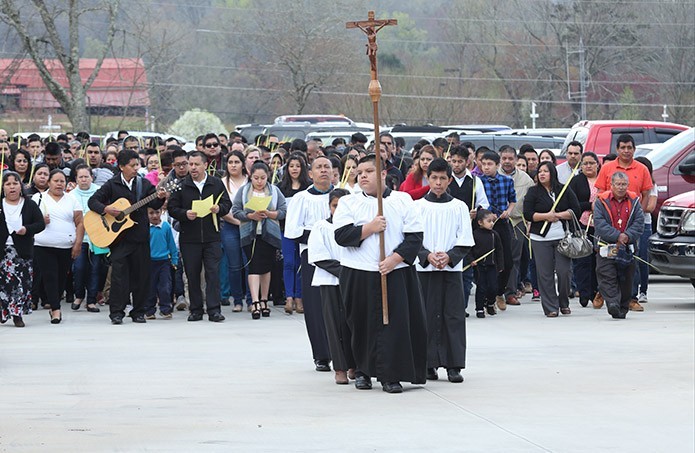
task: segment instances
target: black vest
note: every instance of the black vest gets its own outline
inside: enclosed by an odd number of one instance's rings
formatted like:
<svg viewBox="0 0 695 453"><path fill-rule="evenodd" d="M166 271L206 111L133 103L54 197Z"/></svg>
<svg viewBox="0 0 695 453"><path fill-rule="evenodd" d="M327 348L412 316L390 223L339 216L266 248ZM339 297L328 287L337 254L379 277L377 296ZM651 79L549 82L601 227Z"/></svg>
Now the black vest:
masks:
<svg viewBox="0 0 695 453"><path fill-rule="evenodd" d="M476 206L470 206L473 200L473 179L469 177L465 177L461 186L460 187L455 178L453 178L449 186L449 192L453 197L462 201L468 206L469 210L474 209ZM477 205L477 199L476 202Z"/></svg>

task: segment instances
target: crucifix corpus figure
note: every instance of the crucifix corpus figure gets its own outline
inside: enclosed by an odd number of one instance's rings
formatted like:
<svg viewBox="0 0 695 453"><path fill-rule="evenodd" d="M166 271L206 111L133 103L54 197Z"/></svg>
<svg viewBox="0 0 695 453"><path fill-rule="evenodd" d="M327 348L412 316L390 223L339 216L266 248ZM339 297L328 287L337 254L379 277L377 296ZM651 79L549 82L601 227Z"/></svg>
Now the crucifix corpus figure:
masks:
<svg viewBox="0 0 695 453"><path fill-rule="evenodd" d="M367 36L368 40L366 54L369 57L373 81L377 79L377 63L376 56L378 48L376 41L377 33L384 27L390 25L397 25L397 20L393 19L377 20L376 21L374 11L368 11L368 20L364 21L356 21L346 23L346 28L360 28Z"/></svg>

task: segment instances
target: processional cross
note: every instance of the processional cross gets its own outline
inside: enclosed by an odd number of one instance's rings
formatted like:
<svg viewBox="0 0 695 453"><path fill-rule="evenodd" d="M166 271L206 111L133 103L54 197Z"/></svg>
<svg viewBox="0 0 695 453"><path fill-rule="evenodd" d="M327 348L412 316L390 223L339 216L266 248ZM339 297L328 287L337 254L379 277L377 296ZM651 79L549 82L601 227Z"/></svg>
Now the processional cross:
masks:
<svg viewBox="0 0 695 453"><path fill-rule="evenodd" d="M367 36L368 41L366 54L369 58L370 62L370 71L371 79L369 85L368 92L373 105L374 127L375 144L374 148L376 153L380 153L379 120L378 106L382 91L380 83L378 79L377 64L377 53L378 47L376 41L377 33L386 26L397 25L397 20L393 19L376 20L374 11L369 11L367 21L355 21L346 23L346 29L358 28L364 32ZM377 199L378 215L383 216L383 189L381 179L381 160L378 154L376 161L375 159L377 175ZM382 310L383 325L389 325L389 320L387 286L386 275L381 274ZM384 232L379 232L380 262L385 260L385 253Z"/></svg>

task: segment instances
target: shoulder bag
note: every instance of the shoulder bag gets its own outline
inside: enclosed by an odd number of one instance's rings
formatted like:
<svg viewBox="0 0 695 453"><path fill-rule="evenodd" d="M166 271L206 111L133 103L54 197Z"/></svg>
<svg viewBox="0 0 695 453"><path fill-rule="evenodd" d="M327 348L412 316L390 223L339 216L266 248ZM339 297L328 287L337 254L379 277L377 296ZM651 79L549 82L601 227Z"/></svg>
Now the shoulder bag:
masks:
<svg viewBox="0 0 695 453"><path fill-rule="evenodd" d="M574 259L582 258L591 255L593 251L592 243L587 239L585 231L581 227L574 213L574 211L570 210L572 218L568 223L568 228L563 239L561 239L557 247L558 252L567 257Z"/></svg>

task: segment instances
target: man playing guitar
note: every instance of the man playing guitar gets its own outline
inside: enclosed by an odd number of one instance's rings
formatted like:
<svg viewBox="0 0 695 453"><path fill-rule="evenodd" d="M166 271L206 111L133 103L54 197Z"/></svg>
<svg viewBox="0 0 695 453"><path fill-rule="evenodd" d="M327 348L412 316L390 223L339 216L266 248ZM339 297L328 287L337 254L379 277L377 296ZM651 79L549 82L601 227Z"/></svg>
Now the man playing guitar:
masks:
<svg viewBox="0 0 695 453"><path fill-rule="evenodd" d="M166 192L162 189L157 190L148 180L137 176L140 160L136 151L125 149L118 154L117 163L120 172L104 184L88 201L89 208L94 212L118 217L122 212L109 205L121 198L125 198L132 204L157 192L157 197L147 205L129 214L135 224L120 235L119 240L111 245L111 288L109 300L110 317L112 324L122 324L125 313L125 308L129 301L131 293L133 309L128 313L134 323L145 323L145 303L150 289L150 276L149 223L147 215L147 206L157 210L163 205Z"/></svg>

